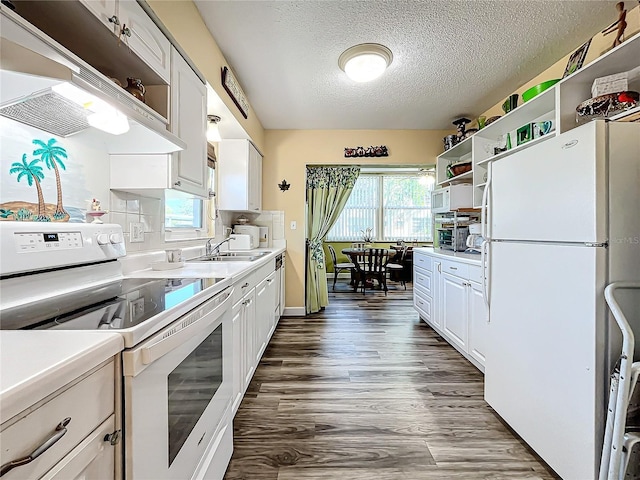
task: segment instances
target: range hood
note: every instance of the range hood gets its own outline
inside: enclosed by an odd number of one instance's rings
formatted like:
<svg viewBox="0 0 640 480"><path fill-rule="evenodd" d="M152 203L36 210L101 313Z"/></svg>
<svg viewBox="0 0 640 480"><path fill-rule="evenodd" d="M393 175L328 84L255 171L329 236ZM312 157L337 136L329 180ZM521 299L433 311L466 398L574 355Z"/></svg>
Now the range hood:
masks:
<svg viewBox="0 0 640 480"><path fill-rule="evenodd" d="M165 153L186 149L185 143L166 129L167 121L159 114L136 99L99 72L52 39L6 8L0 8L0 115L62 137L82 132L93 140L101 142L110 154ZM106 114L119 121L114 130L103 124ZM120 134L105 133L104 129L113 131Z"/></svg>

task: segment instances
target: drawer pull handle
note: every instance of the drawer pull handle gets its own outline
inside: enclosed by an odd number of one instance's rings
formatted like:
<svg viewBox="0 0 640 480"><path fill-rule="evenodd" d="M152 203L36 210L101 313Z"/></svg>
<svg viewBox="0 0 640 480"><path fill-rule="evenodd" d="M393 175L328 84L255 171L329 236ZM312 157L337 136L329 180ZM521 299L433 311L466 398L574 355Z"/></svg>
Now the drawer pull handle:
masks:
<svg viewBox="0 0 640 480"><path fill-rule="evenodd" d="M249 283L247 282L244 284L243 284L241 288L243 288L243 289L249 286Z"/></svg>
<svg viewBox="0 0 640 480"><path fill-rule="evenodd" d="M69 416L59 423L55 429L55 433L46 440L30 454L22 458L6 463L0 467L0 477L1 477L13 469L30 463L59 441L67 432L66 426L70 423L71 419Z"/></svg>

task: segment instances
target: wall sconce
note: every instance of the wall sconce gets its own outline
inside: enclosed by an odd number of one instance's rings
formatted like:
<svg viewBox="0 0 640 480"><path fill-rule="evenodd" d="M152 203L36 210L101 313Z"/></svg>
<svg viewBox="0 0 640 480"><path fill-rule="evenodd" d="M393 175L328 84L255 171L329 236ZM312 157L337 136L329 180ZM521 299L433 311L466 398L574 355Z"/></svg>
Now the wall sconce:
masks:
<svg viewBox="0 0 640 480"><path fill-rule="evenodd" d="M206 133L207 141L212 142L218 142L222 140L219 130L218 125L218 121L220 123L221 117L214 115L207 115L207 131Z"/></svg>
<svg viewBox="0 0 640 480"><path fill-rule="evenodd" d="M290 185L290 184L287 183L285 179L284 178L280 184L278 184L278 185L281 191L285 191L289 189Z"/></svg>

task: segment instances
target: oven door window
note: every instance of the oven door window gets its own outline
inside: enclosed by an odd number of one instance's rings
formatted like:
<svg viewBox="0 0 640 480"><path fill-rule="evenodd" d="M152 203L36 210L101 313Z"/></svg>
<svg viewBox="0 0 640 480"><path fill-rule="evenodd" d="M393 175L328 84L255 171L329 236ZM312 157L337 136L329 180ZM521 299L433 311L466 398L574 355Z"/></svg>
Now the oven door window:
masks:
<svg viewBox="0 0 640 480"><path fill-rule="evenodd" d="M171 465L201 416L223 382L223 329L222 324L215 330L168 375L168 431L169 465Z"/></svg>

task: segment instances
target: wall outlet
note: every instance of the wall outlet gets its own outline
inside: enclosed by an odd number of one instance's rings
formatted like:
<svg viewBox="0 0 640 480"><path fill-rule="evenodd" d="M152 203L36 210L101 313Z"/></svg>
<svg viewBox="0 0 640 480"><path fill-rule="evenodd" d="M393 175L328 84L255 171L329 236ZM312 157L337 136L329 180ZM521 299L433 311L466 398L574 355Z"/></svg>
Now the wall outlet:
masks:
<svg viewBox="0 0 640 480"><path fill-rule="evenodd" d="M291 221L290 224L290 229L292 230L296 230L297 228L297 222L295 221Z"/></svg>
<svg viewBox="0 0 640 480"><path fill-rule="evenodd" d="M130 222L130 242L135 243L144 242L144 224L141 222Z"/></svg>

